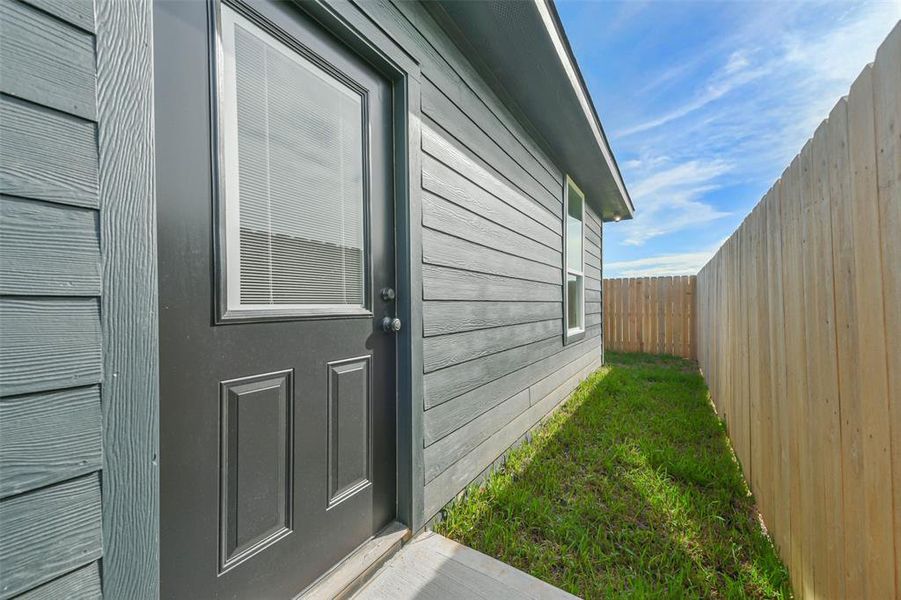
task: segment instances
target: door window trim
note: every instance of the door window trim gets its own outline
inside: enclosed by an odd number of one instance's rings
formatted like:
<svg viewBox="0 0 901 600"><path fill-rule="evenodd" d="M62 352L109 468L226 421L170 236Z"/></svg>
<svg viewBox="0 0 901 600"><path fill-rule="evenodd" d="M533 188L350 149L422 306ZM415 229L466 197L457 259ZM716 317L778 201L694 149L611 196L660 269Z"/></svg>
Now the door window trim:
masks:
<svg viewBox="0 0 901 600"><path fill-rule="evenodd" d="M214 211L214 241L215 315L217 324L314 319L373 318L370 215L371 205L370 192L371 150L368 91L362 87L313 50L303 45L295 38L239 1L214 3L210 20L211 86L210 94ZM231 118L224 106L229 96L224 86L228 85L223 37L227 24L223 14L223 7L231 11L305 59L361 96L363 127L363 305L327 304L251 305L232 301L232 296L241 293L235 279L240 277L239 263L229 260L229 242L235 240L236 233L227 212L237 210L240 200L230 198L226 170L237 172L236 153L226 151L225 142L233 143L235 132L227 122Z"/></svg>

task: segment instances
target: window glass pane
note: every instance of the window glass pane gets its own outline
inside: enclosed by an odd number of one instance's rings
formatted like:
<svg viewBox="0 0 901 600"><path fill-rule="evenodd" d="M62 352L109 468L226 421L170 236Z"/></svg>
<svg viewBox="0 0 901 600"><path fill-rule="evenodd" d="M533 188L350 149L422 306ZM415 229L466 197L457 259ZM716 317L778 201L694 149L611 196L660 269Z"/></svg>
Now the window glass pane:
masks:
<svg viewBox="0 0 901 600"><path fill-rule="evenodd" d="M567 265L570 270L583 271L582 247L583 241L582 236L583 200L580 194L570 186L568 192L568 211L566 223L567 231Z"/></svg>
<svg viewBox="0 0 901 600"><path fill-rule="evenodd" d="M571 330L574 329L582 329L583 325L583 277L579 275L567 274L567 328Z"/></svg>
<svg viewBox="0 0 901 600"><path fill-rule="evenodd" d="M229 228L237 237L238 255L233 253L236 240L228 239L229 260L239 260L240 305L306 305L341 304L362 305L364 301L364 222L363 109L361 96L290 48L223 6L231 15L233 44L223 43L225 61L233 61L233 81L224 81L232 96L231 115L226 115L226 144L235 144L236 161L226 162L227 211L238 211L238 228Z"/></svg>

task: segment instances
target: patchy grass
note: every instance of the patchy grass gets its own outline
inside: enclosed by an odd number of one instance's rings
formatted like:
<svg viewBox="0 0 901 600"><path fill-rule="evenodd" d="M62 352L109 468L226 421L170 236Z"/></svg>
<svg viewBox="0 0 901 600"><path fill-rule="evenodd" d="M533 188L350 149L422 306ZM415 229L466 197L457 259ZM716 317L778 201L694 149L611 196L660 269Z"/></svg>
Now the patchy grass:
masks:
<svg viewBox="0 0 901 600"><path fill-rule="evenodd" d="M584 598L791 598L787 572L758 521L752 500L734 457L723 426L709 405L707 388L694 363L679 358L607 352L607 364L581 385L567 404L536 433L531 441L512 451L503 470L494 473L481 487L474 487L448 510L439 532Z"/></svg>

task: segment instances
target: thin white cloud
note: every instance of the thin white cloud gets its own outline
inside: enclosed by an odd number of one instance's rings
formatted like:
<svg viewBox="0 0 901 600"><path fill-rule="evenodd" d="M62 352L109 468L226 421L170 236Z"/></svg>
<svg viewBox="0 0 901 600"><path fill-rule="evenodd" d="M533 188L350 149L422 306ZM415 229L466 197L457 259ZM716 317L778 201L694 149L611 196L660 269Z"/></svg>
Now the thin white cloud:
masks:
<svg viewBox="0 0 901 600"><path fill-rule="evenodd" d="M692 275L697 273L712 256L714 252L690 252L686 253L658 256L632 260L613 262L605 265L605 277L635 277L681 275Z"/></svg>
<svg viewBox="0 0 901 600"><path fill-rule="evenodd" d="M620 138L629 136L656 128L686 116L699 110L718 100L734 90L770 73L771 66L767 65L750 68L752 64L748 57L749 52L744 50L733 52L722 67L711 77L694 98L678 107L652 119L617 132L614 136Z"/></svg>
<svg viewBox="0 0 901 600"><path fill-rule="evenodd" d="M716 252L725 240L725 239L702 251L679 253L606 263L604 277L636 277L657 276L694 275L705 265Z"/></svg>
<svg viewBox="0 0 901 600"><path fill-rule="evenodd" d="M666 191L690 189L709 182L731 170L731 165L723 160L715 159L710 161L693 160L664 169L654 170L652 174L631 186L632 194L638 198L654 196Z"/></svg>
<svg viewBox="0 0 901 600"><path fill-rule="evenodd" d="M901 16L901 2L870 4L781 3L777 6L757 4L746 27L703 48L704 60L692 58L690 70L678 65L666 68L663 80L696 80L699 69L714 67L689 96L675 97L658 114L622 131L613 140L618 152L630 158L622 163L626 180L636 204L636 219L613 226L607 238L614 256L643 260L650 251L665 255L650 257L657 263L620 265L631 273L693 268L678 261L696 261L707 252L665 253L666 236L684 236L684 231L698 231L727 216L731 224L759 199L736 195L726 206L739 206L743 209L724 208L723 200L713 201L709 192L727 187L765 191L822 121L866 63L872 61L877 47Z"/></svg>
<svg viewBox="0 0 901 600"><path fill-rule="evenodd" d="M799 129L795 152L799 151L803 142L812 135L818 124L827 117L829 112L841 96L846 95L851 84L867 63L873 62L877 47L901 17L901 2L864 4L859 12L849 12L837 23L836 27L822 35L807 35L803 32L792 32L784 37L782 44L784 49L778 65L780 69L795 75L796 87L795 94L805 99L805 103L794 116Z"/></svg>
<svg viewBox="0 0 901 600"><path fill-rule="evenodd" d="M724 67L724 71L727 73L733 73L741 70L749 66L750 62L748 56L748 52L745 50L739 50L734 52L730 55L729 59Z"/></svg>
<svg viewBox="0 0 901 600"><path fill-rule="evenodd" d="M636 18L640 17L641 13L646 9L649 3L648 0L634 0L623 4L619 9L614 18L610 20L608 27L609 32L615 31L624 27L631 21Z"/></svg>
<svg viewBox="0 0 901 600"><path fill-rule="evenodd" d="M626 246L642 246L652 239L670 235L685 229L698 228L729 215L730 213L718 210L710 205L701 202L686 200L682 198L673 198L672 207L662 216L638 218L624 223L617 227L622 227L622 244Z"/></svg>
<svg viewBox="0 0 901 600"><path fill-rule="evenodd" d="M801 147L864 66L873 59L877 47L901 16L901 2L873 2L849 5L842 15L835 16L835 3L828 18L813 18L810 13L818 8L814 3L778 3L779 10L764 10L744 28L713 45L720 53L729 55L706 78L702 77L694 92L657 115L620 130L613 135L623 148L652 146L666 150L674 146L686 153L695 152L706 156L714 149L727 151L728 155L755 164L789 160ZM684 73L684 77L698 77L697 69L692 73ZM677 65L666 72L680 72ZM695 67L700 68L708 62L702 61Z"/></svg>
<svg viewBox="0 0 901 600"><path fill-rule="evenodd" d="M717 180L732 170L732 164L716 159L709 161L694 160L678 164L670 164L665 168L661 165L669 161L649 159L646 169L650 174L631 186L631 194L639 208L633 220L619 224L617 234L622 237L622 243L631 246L641 246L653 238L676 232L689 227L694 227L723 217L729 214L699 200L704 194L718 187Z"/></svg>

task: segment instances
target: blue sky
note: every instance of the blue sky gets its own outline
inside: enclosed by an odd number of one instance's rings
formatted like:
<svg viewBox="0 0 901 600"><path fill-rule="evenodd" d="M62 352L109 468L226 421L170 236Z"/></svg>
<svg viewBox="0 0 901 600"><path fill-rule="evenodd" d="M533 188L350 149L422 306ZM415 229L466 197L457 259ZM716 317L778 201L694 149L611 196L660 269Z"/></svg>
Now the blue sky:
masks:
<svg viewBox="0 0 901 600"><path fill-rule="evenodd" d="M868 62L901 15L901 2L725 1L611 1L557 0L558 11L637 209L635 219L604 226L605 277L696 273L762 197Z"/></svg>

